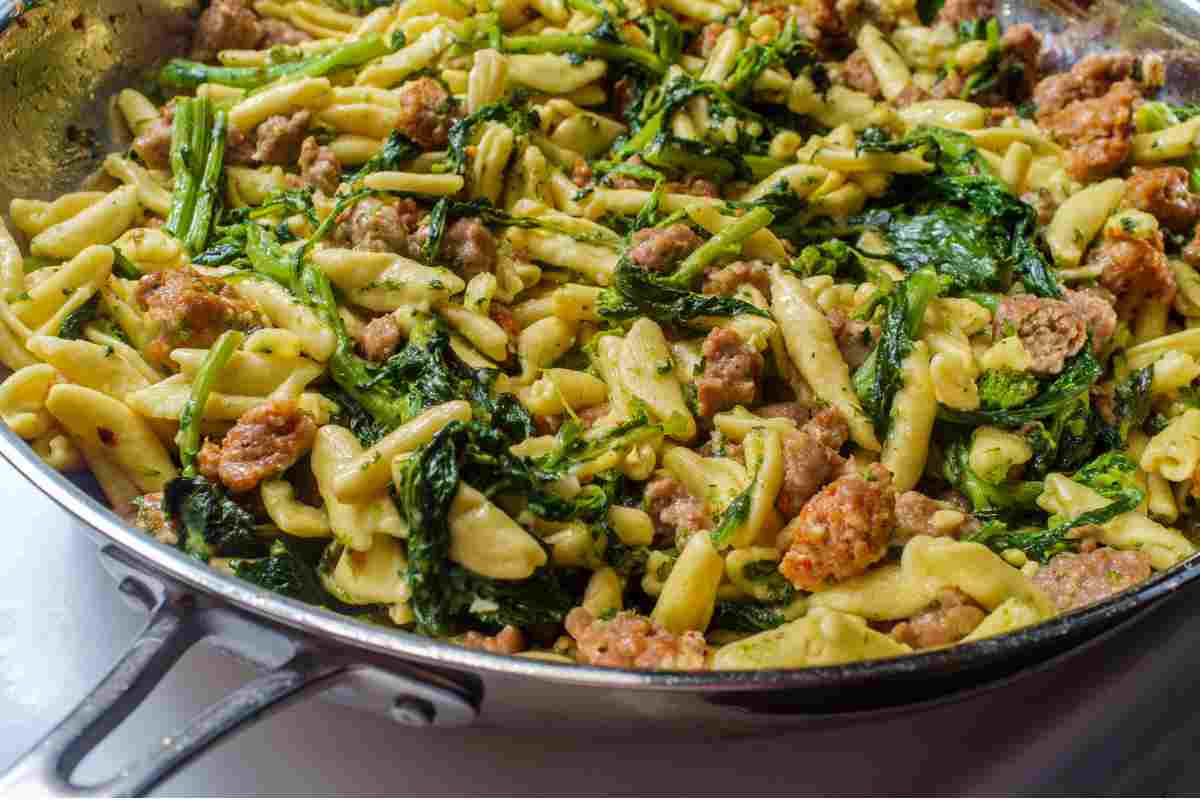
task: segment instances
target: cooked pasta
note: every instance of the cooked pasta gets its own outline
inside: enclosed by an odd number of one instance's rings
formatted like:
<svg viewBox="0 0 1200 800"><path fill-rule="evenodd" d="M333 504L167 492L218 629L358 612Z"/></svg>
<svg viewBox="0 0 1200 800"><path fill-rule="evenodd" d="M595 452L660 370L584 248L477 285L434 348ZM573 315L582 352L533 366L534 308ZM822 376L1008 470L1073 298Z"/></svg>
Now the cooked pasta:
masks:
<svg viewBox="0 0 1200 800"><path fill-rule="evenodd" d="M86 191L12 202L0 246L0 420L57 470L90 470L112 506L163 544L308 602L471 647L593 665L654 669L785 669L890 657L997 636L1115 595L1195 555L1200 469L1200 196L1192 191L1198 150L1196 110L1154 100L1161 74L1125 52L1094 54L1065 74L1039 75L1040 35L1024 24L1003 29L982 3L816 3L669 0L661 5L523 0L495 4L410 0L358 14L323 0L212 0L200 18L192 56L162 66L156 92L120 91L112 117L131 146L106 155Z"/></svg>

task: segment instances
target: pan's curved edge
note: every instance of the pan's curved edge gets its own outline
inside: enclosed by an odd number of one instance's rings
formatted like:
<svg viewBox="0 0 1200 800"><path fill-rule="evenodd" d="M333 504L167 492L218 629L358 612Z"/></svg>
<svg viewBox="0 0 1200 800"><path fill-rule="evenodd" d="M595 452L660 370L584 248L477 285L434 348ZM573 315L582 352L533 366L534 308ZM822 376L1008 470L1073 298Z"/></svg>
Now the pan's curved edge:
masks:
<svg viewBox="0 0 1200 800"><path fill-rule="evenodd" d="M1200 554L1152 578L1143 585L1100 604L991 639L884 660L825 667L749 672L650 673L554 663L471 650L399 630L373 626L263 590L238 578L220 573L149 537L112 512L43 461L7 427L0 424L0 456L53 501L105 539L146 564L193 589L278 624L363 649L441 667L475 672L498 673L550 682L614 689L699 692L740 692L783 689L830 688L867 682L945 676L993 667L1035 648L1054 651L1055 641L1095 637L1200 576ZM1065 645L1045 657L1055 656L1074 645Z"/></svg>

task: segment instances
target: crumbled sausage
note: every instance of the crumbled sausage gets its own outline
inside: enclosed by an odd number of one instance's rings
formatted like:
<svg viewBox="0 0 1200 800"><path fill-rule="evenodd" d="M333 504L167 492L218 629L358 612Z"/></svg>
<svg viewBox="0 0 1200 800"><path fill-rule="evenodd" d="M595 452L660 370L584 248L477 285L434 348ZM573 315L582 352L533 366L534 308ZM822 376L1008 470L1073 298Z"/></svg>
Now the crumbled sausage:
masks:
<svg viewBox="0 0 1200 800"><path fill-rule="evenodd" d="M526 649L525 639L520 629L507 624L497 635L490 636L474 631L467 632L463 638L462 645L468 649L483 650L490 653L505 655L514 655Z"/></svg>
<svg viewBox="0 0 1200 800"><path fill-rule="evenodd" d="M1029 24L1023 23L1006 28L1000 42L1002 54L997 70L1001 75L1009 71L1014 66L1019 66L1022 78L1019 96L1009 96L1010 100L1022 99L1031 96L1039 80L1039 68L1042 46L1042 36Z"/></svg>
<svg viewBox="0 0 1200 800"><path fill-rule="evenodd" d="M878 325L856 319L852 319L839 310L835 309L825 314L843 358L852 371L864 363L878 340L880 333Z"/></svg>
<svg viewBox="0 0 1200 800"><path fill-rule="evenodd" d="M1135 168L1126 183L1124 205L1154 215L1164 227L1179 231L1185 231L1193 227L1200 218L1200 197L1189 190L1190 174L1183 167L1161 167L1152 169Z"/></svg>
<svg viewBox="0 0 1200 800"><path fill-rule="evenodd" d="M966 78L964 74L957 71L949 71L930 90L931 96L935 99L958 99L962 94L966 86Z"/></svg>
<svg viewBox="0 0 1200 800"><path fill-rule="evenodd" d="M734 294L739 287L745 284L753 286L766 295L769 291L770 278L767 265L760 261L737 261L724 266L708 268L705 273L702 289L703 294L728 296Z"/></svg>
<svg viewBox="0 0 1200 800"><path fill-rule="evenodd" d="M396 352L401 338L401 330L391 313L376 318L364 325L357 337L363 356L370 361L381 362L386 360Z"/></svg>
<svg viewBox="0 0 1200 800"><path fill-rule="evenodd" d="M1193 231L1192 238L1183 249L1182 253L1182 257L1185 262L1194 267L1200 267L1200 224L1199 222Z"/></svg>
<svg viewBox="0 0 1200 800"><path fill-rule="evenodd" d="M254 157L256 161L267 164L291 165L297 161L311 118L311 112L301 109L290 116L276 115L270 117L259 125L256 132L257 141Z"/></svg>
<svg viewBox="0 0 1200 800"><path fill-rule="evenodd" d="M633 669L698 671L704 668L707 648L703 634L698 631L688 631L680 635L673 634L650 619L629 611L621 611L608 621L598 619L582 607L577 607L567 614L564 626L577 643L577 660L588 665Z"/></svg>
<svg viewBox="0 0 1200 800"><path fill-rule="evenodd" d="M441 245L441 255L449 260L463 278L468 280L475 275L492 271L495 265L497 256L497 243L490 231L476 218L459 218L447 227Z"/></svg>
<svg viewBox="0 0 1200 800"><path fill-rule="evenodd" d="M895 493L888 470L878 463L870 465L865 475L851 474L841 476L806 503L799 515L781 532L781 539L790 539L790 546L780 566L780 571L799 589L815 591L829 584L858 575L884 556L895 527Z"/></svg>
<svg viewBox="0 0 1200 800"><path fill-rule="evenodd" d="M857 9L859 3L842 0L800 0L796 2L780 0L763 0L752 4L751 8L756 16L764 14L774 16L783 24L789 18L794 18L800 33L825 55L831 57L853 46L849 34L847 23L843 17Z"/></svg>
<svg viewBox="0 0 1200 800"><path fill-rule="evenodd" d="M994 0L947 0L939 11L935 20L936 24L947 24L956 28L960 23L995 16Z"/></svg>
<svg viewBox="0 0 1200 800"><path fill-rule="evenodd" d="M757 415L766 419L778 418L793 421L797 426L804 425L813 417L813 408L809 405L796 401L770 403L760 407L753 412Z"/></svg>
<svg viewBox="0 0 1200 800"><path fill-rule="evenodd" d="M739 404L748 405L753 403L757 392L757 385L764 367L764 359L753 347L745 343L735 328L719 327L711 330L703 343L704 372L696 384L699 412L702 417L708 417Z"/></svg>
<svg viewBox="0 0 1200 800"><path fill-rule="evenodd" d="M253 306L236 294L231 287L219 279L206 276L189 267L183 269L162 271L149 274L139 280L135 294L136 299L159 328L159 335L147 348L147 354L156 361L165 362L171 350L177 347L207 348L226 330L232 328L247 330L259 321Z"/></svg>
<svg viewBox="0 0 1200 800"><path fill-rule="evenodd" d="M1054 375L1062 371L1066 359L1078 353L1085 343L1087 334L1085 322L1066 302L1029 295L1015 295L1004 298L998 306L993 321L995 339L1017 334L1031 360L1031 371L1041 375Z"/></svg>
<svg viewBox="0 0 1200 800"><path fill-rule="evenodd" d="M629 252L629 257L635 264L653 271L666 271L688 255L704 242L687 224L677 223L664 228L647 228L635 232L632 237L632 247Z"/></svg>
<svg viewBox="0 0 1200 800"><path fill-rule="evenodd" d="M357 250L380 252L407 253L408 230L398 204L385 202L371 196L359 201L339 216L334 232L335 241L350 245Z"/></svg>
<svg viewBox="0 0 1200 800"><path fill-rule="evenodd" d="M1105 546L1082 554L1063 553L1055 556L1033 576L1033 581L1051 600L1060 611L1067 611L1097 602L1125 590L1149 577L1152 571L1149 557L1140 551L1119 551Z"/></svg>
<svg viewBox="0 0 1200 800"><path fill-rule="evenodd" d="M1141 99L1137 85L1131 81L1121 81L1101 97L1075 101L1060 111L1039 117L1042 126L1061 144L1069 148L1067 155L1067 170L1072 177L1083 182L1094 181L1111 175L1125 162L1132 148L1133 124L1133 106Z"/></svg>
<svg viewBox="0 0 1200 800"><path fill-rule="evenodd" d="M924 649L948 645L961 640L975 629L986 616L986 612L968 596L953 587L941 591L931 607L894 626L890 633L893 638L916 649Z"/></svg>
<svg viewBox="0 0 1200 800"><path fill-rule="evenodd" d="M882 97L882 91L878 81L862 49L856 49L841 66L841 81L848 87L864 93L874 98L878 99Z"/></svg>
<svg viewBox="0 0 1200 800"><path fill-rule="evenodd" d="M316 423L292 400L271 400L254 407L241 416L225 436L220 446L217 464L217 474L224 485L235 492L249 491L265 480L279 475L289 468L312 447L316 434Z"/></svg>
<svg viewBox="0 0 1200 800"><path fill-rule="evenodd" d="M716 198L720 196L720 190L716 183L698 174L687 173L682 180L665 182L664 192L671 194L684 194L701 197Z"/></svg>
<svg viewBox="0 0 1200 800"><path fill-rule="evenodd" d="M509 306L494 300L489 306L488 311L488 316L495 322L511 337L515 338L519 335L521 328L517 320Z"/></svg>
<svg viewBox="0 0 1200 800"><path fill-rule="evenodd" d="M947 502L941 502L916 491L907 491L898 496L896 502L896 528L895 541L901 545L917 535L936 537L946 536L955 538L975 532L979 527L979 522L971 515Z"/></svg>
<svg viewBox="0 0 1200 800"><path fill-rule="evenodd" d="M721 34L728 28L724 25L719 23L708 23L701 30L700 35L695 37L689 46L690 51L706 59L710 56Z"/></svg>
<svg viewBox="0 0 1200 800"><path fill-rule="evenodd" d="M1100 351L1116 331L1118 320L1113 304L1114 299L1110 293L1100 288L1086 288L1081 290L1064 289L1064 300L1083 321L1091 336L1093 348Z"/></svg>
<svg viewBox="0 0 1200 800"><path fill-rule="evenodd" d="M576 411L580 424L585 428L590 428L599 420L606 416L610 411L610 405L607 402L577 410Z"/></svg>
<svg viewBox="0 0 1200 800"><path fill-rule="evenodd" d="M258 46L261 49L267 49L277 46L294 46L312 40L312 35L281 20L268 18L261 21L260 26L262 30L263 37Z"/></svg>
<svg viewBox="0 0 1200 800"><path fill-rule="evenodd" d="M160 108L160 116L148 125L134 140L132 148L144 165L152 169L164 169L169 166L174 114L174 104L170 103Z"/></svg>
<svg viewBox="0 0 1200 800"><path fill-rule="evenodd" d="M154 492L136 498L133 505L136 510L134 524L143 529L161 543L171 545L177 545L179 540L177 527L174 521L166 517L163 510L163 492Z"/></svg>
<svg viewBox="0 0 1200 800"><path fill-rule="evenodd" d="M409 137L415 143L428 151L446 146L453 117L453 104L449 94L438 82L427 76L405 82L399 89L399 119L396 127Z"/></svg>
<svg viewBox="0 0 1200 800"><path fill-rule="evenodd" d="M1058 204L1052 194L1046 188L1039 188L1022 194L1020 199L1032 207L1036 213L1038 224L1042 226L1048 225L1058 207Z"/></svg>
<svg viewBox="0 0 1200 800"><path fill-rule="evenodd" d="M848 437L848 428L842 415L835 408L827 407L819 412L798 431L782 434L784 474L776 500L776 508L788 519L796 517L819 490L841 472L846 462L838 452Z"/></svg>
<svg viewBox="0 0 1200 800"><path fill-rule="evenodd" d="M254 49L264 35L258 16L250 9L247 0L214 0L199 17L195 36L193 40L193 58L202 61L211 61L219 51L227 49Z"/></svg>
<svg viewBox="0 0 1200 800"><path fill-rule="evenodd" d="M330 197L336 194L341 175L341 165L334 151L329 147L319 145L314 136L303 139L298 162L301 174L306 184Z"/></svg>
<svg viewBox="0 0 1200 800"><path fill-rule="evenodd" d="M1149 237L1136 238L1117 226L1107 226L1102 241L1091 249L1087 261L1088 266L1101 266L1100 285L1118 297L1118 311L1132 311L1148 300L1169 305L1174 299L1177 287L1174 274L1170 268L1165 255L1162 234L1157 230Z"/></svg>
<svg viewBox="0 0 1200 800"><path fill-rule="evenodd" d="M712 529L714 523L705 510L703 503L689 493L682 483L671 477L663 477L652 481L646 485L644 496L644 504L655 525L656 539L673 541L679 531L690 532Z"/></svg>
<svg viewBox="0 0 1200 800"><path fill-rule="evenodd" d="M905 108L914 103L923 101L929 99L930 93L915 83L908 83L896 97L891 100L892 104L898 108Z"/></svg>
<svg viewBox="0 0 1200 800"><path fill-rule="evenodd" d="M238 128L230 126L227 131L227 137L223 158L225 165L246 166L251 166L255 164L255 156L256 146L254 141Z"/></svg>
<svg viewBox="0 0 1200 800"><path fill-rule="evenodd" d="M1106 94L1112 86L1133 76L1137 58L1128 53L1107 53L1088 56L1077 63L1070 71L1049 76L1039 82L1035 89L1033 99L1037 109L1037 121L1044 126L1046 120L1077 101L1096 98Z"/></svg>

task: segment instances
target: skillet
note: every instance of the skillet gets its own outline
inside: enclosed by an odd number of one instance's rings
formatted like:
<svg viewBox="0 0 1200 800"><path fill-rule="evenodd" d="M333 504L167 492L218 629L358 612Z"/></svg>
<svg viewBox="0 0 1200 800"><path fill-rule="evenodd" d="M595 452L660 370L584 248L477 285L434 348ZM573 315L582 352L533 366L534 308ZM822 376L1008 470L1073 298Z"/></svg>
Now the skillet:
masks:
<svg viewBox="0 0 1200 800"><path fill-rule="evenodd" d="M708 728L728 734L782 727L848 724L883 714L903 714L931 704L955 701L1047 668L1132 624L1200 573L1199 555L1103 603L1004 636L888 660L816 668L752 672L656 673L611 670L493 655L354 620L274 594L209 568L133 528L105 507L94 484L62 476L41 461L19 437L0 425L0 454L33 484L88 527L121 591L150 612L146 627L111 671L67 718L0 779L0 790L23 794L77 796L143 794L218 738L284 704L319 693L412 726L492 725L505 726ZM0 1L0 208L14 197L49 197L76 188L113 144L108 99L120 89L137 83L147 68L186 49L194 0L61 0L30 8ZM189 647L205 640L263 668L259 677L217 702L154 750L100 784L81 786L70 779L78 763L139 704ZM1052 32L1050 58L1057 69L1098 48L1160 49L1167 53L1169 86L1177 95L1198 84L1200 12L1182 0L1155 3L1153 17L1116 4L1081 9L1028 2L1002 2L1003 22L1034 21L1038 29Z"/></svg>

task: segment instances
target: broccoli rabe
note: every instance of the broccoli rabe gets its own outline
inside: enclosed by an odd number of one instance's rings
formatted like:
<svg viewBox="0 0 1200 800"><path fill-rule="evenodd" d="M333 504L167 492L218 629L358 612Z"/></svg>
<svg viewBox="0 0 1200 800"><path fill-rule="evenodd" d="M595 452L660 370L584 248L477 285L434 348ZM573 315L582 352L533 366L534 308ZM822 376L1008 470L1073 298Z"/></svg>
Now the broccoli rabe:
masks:
<svg viewBox="0 0 1200 800"><path fill-rule="evenodd" d="M85 302L65 316L60 326L58 334L59 338L68 339L80 339L83 335L83 330L86 325L99 317L100 309L100 293L93 295Z"/></svg>
<svg viewBox="0 0 1200 800"><path fill-rule="evenodd" d="M669 275L661 277L635 266L626 253L620 260L611 285L601 293L599 308L601 315L613 322L625 321L647 316L664 323L685 324L700 316L730 316L741 314L765 316L765 312L752 304L730 297L700 294L692 291L693 285L707 267L721 258L739 254L744 241L757 231L769 225L773 217L767 208L756 208L719 232L694 251Z"/></svg>
<svg viewBox="0 0 1200 800"><path fill-rule="evenodd" d="M1036 509L1036 501L1043 489L1042 481L1011 480L1003 477L997 480L978 475L970 466L970 445L966 436L950 445L945 451L943 463L943 475L950 484L967 497L976 513Z"/></svg>
<svg viewBox="0 0 1200 800"><path fill-rule="evenodd" d="M865 411L871 419L878 434L884 437L890 426L892 402L903 383L901 372L902 361L912 352L913 343L927 306L944 288L943 281L931 270L925 269L916 272L897 285L884 301L886 308L879 340L867 359L853 376L853 385Z"/></svg>
<svg viewBox="0 0 1200 800"><path fill-rule="evenodd" d="M294 546L281 538L272 543L266 557L254 559L234 559L229 565L237 576L264 588L314 605L326 605L329 599L316 574L314 567L304 559Z"/></svg>
<svg viewBox="0 0 1200 800"><path fill-rule="evenodd" d="M1074 529L1095 525L1104 525L1119 515L1136 509L1144 498L1144 492L1136 485L1136 465L1123 453L1111 451L1096 458L1072 475L1072 479L1096 491L1110 501L1107 505L1067 520L1052 518L1046 528L1030 526L1010 530L1003 522L993 521L983 526L971 539L985 544L997 552L1017 548L1034 560L1044 563L1058 553L1078 550L1078 540L1071 535Z"/></svg>
<svg viewBox="0 0 1200 800"><path fill-rule="evenodd" d="M1102 368L1093 354L1090 346L1085 346L1077 355L1068 360L1062 372L1051 380L1041 382L1037 395L1021 405L1009 408L981 408L971 411L961 411L943 406L938 410L940 419L958 424L979 426L987 424L1010 428L1054 416L1075 403L1080 397L1085 395L1102 373Z"/></svg>
<svg viewBox="0 0 1200 800"><path fill-rule="evenodd" d="M184 90L193 90L205 83L217 84L244 89L253 89L284 78L320 77L336 71L359 66L388 53L390 48L380 36L367 35L317 55L297 61L274 64L262 67L227 67L210 65L183 59L172 59L159 71L159 82L164 86Z"/></svg>
<svg viewBox="0 0 1200 800"><path fill-rule="evenodd" d="M984 371L977 381L980 404L984 409L1008 409L1023 405L1038 394L1040 390L1040 383L1037 377L1027 372L1004 369Z"/></svg>

